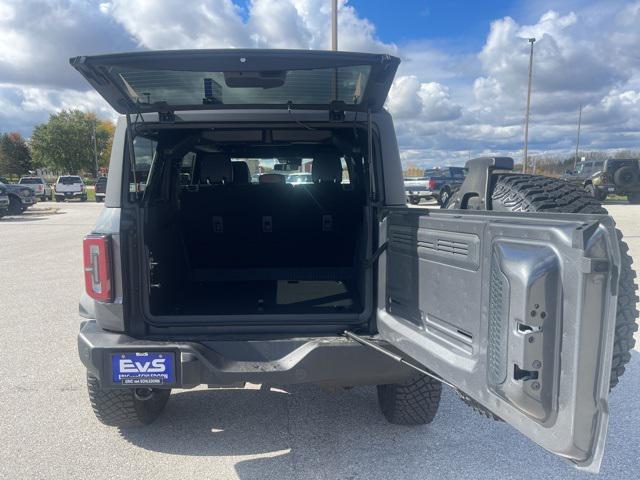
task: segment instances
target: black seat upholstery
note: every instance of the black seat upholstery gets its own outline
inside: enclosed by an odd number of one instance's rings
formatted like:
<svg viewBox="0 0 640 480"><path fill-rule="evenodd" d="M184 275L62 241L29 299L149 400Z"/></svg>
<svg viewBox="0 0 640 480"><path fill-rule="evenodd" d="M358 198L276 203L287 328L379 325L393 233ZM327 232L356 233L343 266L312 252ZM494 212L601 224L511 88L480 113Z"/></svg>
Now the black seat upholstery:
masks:
<svg viewBox="0 0 640 480"><path fill-rule="evenodd" d="M251 180L250 171L248 166L246 162L242 161L232 161L233 175L233 183L237 185L244 185L249 184Z"/></svg>
<svg viewBox="0 0 640 480"><path fill-rule="evenodd" d="M196 157L196 168L195 183L201 185L213 185L231 183L233 180L233 170L232 163L228 155L217 153L199 152Z"/></svg>
<svg viewBox="0 0 640 480"><path fill-rule="evenodd" d="M314 184L293 186L283 182L284 176L277 174L263 175L259 178L270 176L273 183L250 184L247 163L239 161L232 162L226 157L208 154L197 158L195 179L202 185L194 191L187 189L182 194L183 225L192 268L208 269L268 269L293 269L326 267L349 268L355 263L356 240L360 230L363 203L356 191L341 185L342 169L338 155L321 155L314 159L312 172Z"/></svg>

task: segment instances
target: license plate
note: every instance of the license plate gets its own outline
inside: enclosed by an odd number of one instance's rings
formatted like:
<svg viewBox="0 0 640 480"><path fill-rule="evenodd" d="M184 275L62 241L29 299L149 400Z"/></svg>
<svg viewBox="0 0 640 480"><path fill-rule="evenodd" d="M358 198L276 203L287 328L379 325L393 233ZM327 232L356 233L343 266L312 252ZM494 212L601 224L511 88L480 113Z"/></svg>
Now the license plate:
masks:
<svg viewBox="0 0 640 480"><path fill-rule="evenodd" d="M175 355L171 352L129 352L125 353L112 354L112 382L124 385L162 385L175 383Z"/></svg>

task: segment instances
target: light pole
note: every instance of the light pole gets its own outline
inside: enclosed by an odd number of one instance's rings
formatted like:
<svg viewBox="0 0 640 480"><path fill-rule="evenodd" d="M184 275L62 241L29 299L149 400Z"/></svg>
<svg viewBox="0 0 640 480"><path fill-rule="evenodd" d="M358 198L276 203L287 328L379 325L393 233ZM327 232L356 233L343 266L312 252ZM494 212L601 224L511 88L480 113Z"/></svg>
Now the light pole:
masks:
<svg viewBox="0 0 640 480"><path fill-rule="evenodd" d="M332 24L331 50L336 51L338 50L338 40L337 11L338 9L337 0L331 0L331 4L332 8L331 12Z"/></svg>
<svg viewBox="0 0 640 480"><path fill-rule="evenodd" d="M95 170L95 175L96 179L98 177L99 169L98 163L97 142L97 130L96 128L97 120L94 120L93 125L92 139L93 141L94 158Z"/></svg>
<svg viewBox="0 0 640 480"><path fill-rule="evenodd" d="M573 169L575 172L577 165L578 156L579 148L580 137L581 123L581 117L582 105L580 105L579 110L578 126L577 131L577 138L575 155Z"/></svg>
<svg viewBox="0 0 640 480"><path fill-rule="evenodd" d="M534 44L536 40L535 38L529 38L530 48L529 70L528 77L528 86L526 107L525 120L525 127L524 148L523 169L523 173L526 173L526 170L528 158L528 132L529 122L530 102L531 94L532 74L532 70L533 54Z"/></svg>

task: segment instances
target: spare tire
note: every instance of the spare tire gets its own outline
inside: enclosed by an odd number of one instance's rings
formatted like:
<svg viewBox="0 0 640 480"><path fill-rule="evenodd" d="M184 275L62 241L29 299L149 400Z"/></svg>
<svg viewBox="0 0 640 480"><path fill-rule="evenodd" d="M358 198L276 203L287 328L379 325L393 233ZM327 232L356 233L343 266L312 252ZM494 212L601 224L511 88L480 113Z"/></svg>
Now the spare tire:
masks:
<svg viewBox="0 0 640 480"><path fill-rule="evenodd" d="M492 210L515 212L550 212L607 214L607 212L596 199L592 197L584 190L559 179L523 174L506 174L497 176L492 194ZM618 230L618 234L621 256L621 268L618 293L613 357L610 384L611 389L618 383L625 370L625 366L630 360L632 350L635 344L634 334L638 328L636 321L638 316L635 278L636 274L632 268L632 259L628 252L628 246L622 239L622 233Z"/></svg>
<svg viewBox="0 0 640 480"><path fill-rule="evenodd" d="M634 185L638 182L639 178L639 173L637 169L630 165L628 165L620 168L615 171L613 175L613 180L615 185L623 187L628 187Z"/></svg>

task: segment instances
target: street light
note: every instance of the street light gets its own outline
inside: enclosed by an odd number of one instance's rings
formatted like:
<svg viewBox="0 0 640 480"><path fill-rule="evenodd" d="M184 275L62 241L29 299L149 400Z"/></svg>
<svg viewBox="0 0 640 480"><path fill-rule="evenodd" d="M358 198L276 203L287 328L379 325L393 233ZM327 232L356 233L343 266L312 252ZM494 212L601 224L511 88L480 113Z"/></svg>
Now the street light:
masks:
<svg viewBox="0 0 640 480"><path fill-rule="evenodd" d="M529 123L530 101L531 95L532 73L532 68L533 54L534 44L536 40L535 38L529 38L530 48L529 70L528 77L528 87L526 107L525 120L525 127L524 148L523 169L523 173L526 173L526 169L528 158L528 129Z"/></svg>

